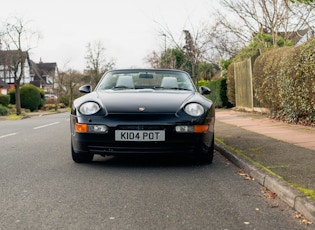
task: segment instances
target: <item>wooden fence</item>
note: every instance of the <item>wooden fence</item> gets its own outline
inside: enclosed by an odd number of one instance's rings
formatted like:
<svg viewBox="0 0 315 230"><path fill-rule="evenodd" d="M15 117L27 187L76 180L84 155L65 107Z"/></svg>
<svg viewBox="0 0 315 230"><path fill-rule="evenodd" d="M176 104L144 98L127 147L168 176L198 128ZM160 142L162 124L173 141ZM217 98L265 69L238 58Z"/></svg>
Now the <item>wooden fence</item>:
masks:
<svg viewBox="0 0 315 230"><path fill-rule="evenodd" d="M251 58L241 62L238 62L234 63L235 85L235 99L236 107L243 108L253 109L254 107L253 85L252 82L252 62Z"/></svg>

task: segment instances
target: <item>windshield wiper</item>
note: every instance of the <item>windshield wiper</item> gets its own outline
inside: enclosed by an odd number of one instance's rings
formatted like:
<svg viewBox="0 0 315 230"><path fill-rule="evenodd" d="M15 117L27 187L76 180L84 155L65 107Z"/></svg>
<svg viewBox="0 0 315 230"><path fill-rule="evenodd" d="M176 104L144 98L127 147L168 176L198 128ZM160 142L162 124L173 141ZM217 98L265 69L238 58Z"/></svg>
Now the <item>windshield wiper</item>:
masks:
<svg viewBox="0 0 315 230"><path fill-rule="evenodd" d="M181 90L190 91L192 90L184 88L176 87L165 87L157 86L152 89L158 89L173 90Z"/></svg>
<svg viewBox="0 0 315 230"><path fill-rule="evenodd" d="M111 89L122 89L120 90L127 89L135 89L130 87L124 86L115 86Z"/></svg>

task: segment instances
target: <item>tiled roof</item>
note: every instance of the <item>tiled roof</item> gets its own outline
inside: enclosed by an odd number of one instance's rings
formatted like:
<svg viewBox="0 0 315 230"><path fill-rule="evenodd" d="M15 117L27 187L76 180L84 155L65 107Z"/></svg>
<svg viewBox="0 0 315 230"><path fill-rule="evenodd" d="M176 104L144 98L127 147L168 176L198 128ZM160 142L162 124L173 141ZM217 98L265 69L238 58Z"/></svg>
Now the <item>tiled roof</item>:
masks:
<svg viewBox="0 0 315 230"><path fill-rule="evenodd" d="M18 50L1 50L0 53L0 65L15 65L17 60L18 60L19 54ZM22 53L23 61L28 58L28 53L27 51L23 51Z"/></svg>
<svg viewBox="0 0 315 230"><path fill-rule="evenodd" d="M297 44L301 39L301 38L311 31L311 32L314 37L314 31L310 30L312 29L307 28L305 29L292 32L288 32L285 34L284 32L280 32L279 35L283 37L285 37L290 40L295 44Z"/></svg>
<svg viewBox="0 0 315 230"><path fill-rule="evenodd" d="M57 66L57 64L55 63L45 63L39 62L41 63L36 64L39 70L40 70L42 75L47 75L52 72L54 72Z"/></svg>

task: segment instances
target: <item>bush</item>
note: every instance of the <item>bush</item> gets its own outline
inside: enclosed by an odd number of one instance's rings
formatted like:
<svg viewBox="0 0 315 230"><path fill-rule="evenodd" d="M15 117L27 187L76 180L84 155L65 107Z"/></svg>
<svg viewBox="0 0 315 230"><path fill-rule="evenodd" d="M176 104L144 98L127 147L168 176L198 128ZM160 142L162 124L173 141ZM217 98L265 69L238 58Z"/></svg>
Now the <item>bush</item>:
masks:
<svg viewBox="0 0 315 230"><path fill-rule="evenodd" d="M64 104L65 106L69 106L69 96L64 96L63 98L62 96L59 102Z"/></svg>
<svg viewBox="0 0 315 230"><path fill-rule="evenodd" d="M38 110L39 107L41 103L41 99L40 90L35 86L31 84L28 84L21 87L20 95L21 97L21 107L23 108L30 109L31 112L37 110Z"/></svg>
<svg viewBox="0 0 315 230"><path fill-rule="evenodd" d="M9 105L10 97L11 96L7 95L0 94L0 105L2 105L6 107Z"/></svg>
<svg viewBox="0 0 315 230"><path fill-rule="evenodd" d="M15 89L11 89L13 90L10 90L8 94L9 94L10 100L10 104L15 104Z"/></svg>
<svg viewBox="0 0 315 230"><path fill-rule="evenodd" d="M314 77L315 69L314 63L315 49L315 39L313 39L308 42L294 49L293 56L291 56L286 63L284 70L280 73L282 77L282 81L281 81L283 90L280 93L283 98L282 103L282 114L288 117L290 121L297 122L301 120L306 120L303 122L311 123L315 123L315 75Z"/></svg>
<svg viewBox="0 0 315 230"><path fill-rule="evenodd" d="M45 104L45 93L43 89L40 89L40 104L38 108L39 109L43 108Z"/></svg>
<svg viewBox="0 0 315 230"><path fill-rule="evenodd" d="M280 70L284 68L285 63L289 61L292 54L291 54L294 48L284 47L286 48L277 48L270 51L264 53L257 58L254 63L253 72L253 85L255 97L258 101L260 106L265 108L269 108L272 112L277 111L281 109L281 97L279 93L280 89L281 79Z"/></svg>
<svg viewBox="0 0 315 230"><path fill-rule="evenodd" d="M228 66L227 71L227 82L226 80L227 86L227 93L228 101L231 105L235 106L236 102L235 95L235 85L234 68L234 63L232 63Z"/></svg>
<svg viewBox="0 0 315 230"><path fill-rule="evenodd" d="M4 116L8 115L9 111L10 110L6 107L0 104L0 116Z"/></svg>
<svg viewBox="0 0 315 230"><path fill-rule="evenodd" d="M315 51L315 39L313 39L308 42L298 47L290 48L285 48L275 49L269 52L264 53L255 60L253 71L253 82L255 94L261 105L268 108L276 115L281 118L290 122L298 122L306 124L315 124L315 69L314 61Z"/></svg>

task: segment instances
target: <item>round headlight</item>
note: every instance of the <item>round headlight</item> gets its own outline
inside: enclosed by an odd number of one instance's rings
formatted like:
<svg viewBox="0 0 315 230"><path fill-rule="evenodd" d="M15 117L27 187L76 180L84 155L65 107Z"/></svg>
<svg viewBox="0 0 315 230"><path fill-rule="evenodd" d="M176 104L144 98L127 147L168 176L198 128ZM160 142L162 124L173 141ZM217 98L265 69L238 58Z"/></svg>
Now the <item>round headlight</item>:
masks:
<svg viewBox="0 0 315 230"><path fill-rule="evenodd" d="M197 103L192 103L187 105L186 105L184 109L184 111L188 114L192 116L201 116L204 112L204 107Z"/></svg>
<svg viewBox="0 0 315 230"><path fill-rule="evenodd" d="M83 104L82 104L79 109L80 113L84 114L85 115L91 115L96 113L100 110L100 106L97 103L93 102L87 102Z"/></svg>

